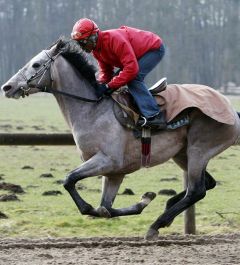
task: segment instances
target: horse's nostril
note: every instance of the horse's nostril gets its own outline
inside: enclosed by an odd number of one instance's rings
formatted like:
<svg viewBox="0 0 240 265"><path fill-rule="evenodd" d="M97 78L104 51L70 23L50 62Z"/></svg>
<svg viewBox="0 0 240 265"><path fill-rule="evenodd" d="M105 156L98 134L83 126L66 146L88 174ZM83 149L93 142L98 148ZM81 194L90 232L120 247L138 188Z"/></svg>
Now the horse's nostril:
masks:
<svg viewBox="0 0 240 265"><path fill-rule="evenodd" d="M10 86L12 85L6 85L2 87L2 90L5 92L9 91L12 87Z"/></svg>

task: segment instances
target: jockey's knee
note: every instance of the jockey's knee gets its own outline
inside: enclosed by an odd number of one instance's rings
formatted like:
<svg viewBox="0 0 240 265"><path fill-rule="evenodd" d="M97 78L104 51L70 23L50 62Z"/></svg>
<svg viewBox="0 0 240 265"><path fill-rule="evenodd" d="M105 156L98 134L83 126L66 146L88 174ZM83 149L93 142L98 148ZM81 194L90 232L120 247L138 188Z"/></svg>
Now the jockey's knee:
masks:
<svg viewBox="0 0 240 265"><path fill-rule="evenodd" d="M140 72L139 72L135 78L135 80L143 82L146 75L144 73Z"/></svg>

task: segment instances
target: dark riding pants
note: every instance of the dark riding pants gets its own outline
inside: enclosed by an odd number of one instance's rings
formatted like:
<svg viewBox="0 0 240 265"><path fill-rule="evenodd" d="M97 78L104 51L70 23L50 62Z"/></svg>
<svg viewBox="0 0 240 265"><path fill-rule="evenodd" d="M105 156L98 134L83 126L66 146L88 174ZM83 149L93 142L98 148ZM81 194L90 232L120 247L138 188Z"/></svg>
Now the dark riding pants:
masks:
<svg viewBox="0 0 240 265"><path fill-rule="evenodd" d="M152 96L144 82L144 79L147 74L160 62L163 57L165 53L165 49L163 44L162 44L159 49L150 51L146 53L138 60L139 68L139 72L135 79L128 83L129 92L130 92L134 99L142 115L147 118L153 117L159 113L160 109L156 101Z"/></svg>

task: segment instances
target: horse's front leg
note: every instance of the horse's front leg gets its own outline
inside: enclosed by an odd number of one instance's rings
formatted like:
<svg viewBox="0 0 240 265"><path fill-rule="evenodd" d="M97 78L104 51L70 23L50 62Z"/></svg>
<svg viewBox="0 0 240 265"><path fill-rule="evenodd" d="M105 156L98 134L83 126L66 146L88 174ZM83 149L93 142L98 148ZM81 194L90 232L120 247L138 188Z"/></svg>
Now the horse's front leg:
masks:
<svg viewBox="0 0 240 265"><path fill-rule="evenodd" d="M148 192L144 194L139 202L131 206L124 208L119 208L117 209L112 207L114 201L117 193L124 177L124 175L114 175L110 176L105 176L103 177L102 198L100 206L97 210L99 214L99 216L107 218L122 216L133 215L140 214L143 210L156 196L156 194L152 192Z"/></svg>
<svg viewBox="0 0 240 265"><path fill-rule="evenodd" d="M82 164L81 166L70 172L67 176L64 184L64 188L68 191L75 203L81 213L81 214L86 215L99 216L99 213L89 204L81 198L75 187L76 182L85 178L94 176L101 175L110 171L113 169L113 164L112 160L101 152L96 153L93 157Z"/></svg>

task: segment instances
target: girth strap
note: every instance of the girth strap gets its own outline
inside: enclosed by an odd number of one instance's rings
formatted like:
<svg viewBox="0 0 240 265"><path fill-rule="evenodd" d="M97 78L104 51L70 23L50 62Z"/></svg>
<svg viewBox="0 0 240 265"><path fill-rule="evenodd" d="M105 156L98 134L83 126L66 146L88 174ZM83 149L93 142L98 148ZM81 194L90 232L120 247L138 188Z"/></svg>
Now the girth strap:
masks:
<svg viewBox="0 0 240 265"><path fill-rule="evenodd" d="M150 163L151 153L151 130L152 129L143 127L142 130L142 134L141 139L142 147L141 162L141 166L144 167L149 167Z"/></svg>

